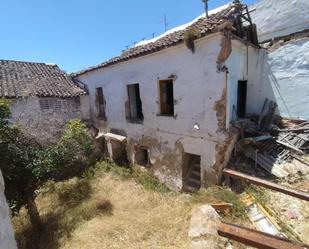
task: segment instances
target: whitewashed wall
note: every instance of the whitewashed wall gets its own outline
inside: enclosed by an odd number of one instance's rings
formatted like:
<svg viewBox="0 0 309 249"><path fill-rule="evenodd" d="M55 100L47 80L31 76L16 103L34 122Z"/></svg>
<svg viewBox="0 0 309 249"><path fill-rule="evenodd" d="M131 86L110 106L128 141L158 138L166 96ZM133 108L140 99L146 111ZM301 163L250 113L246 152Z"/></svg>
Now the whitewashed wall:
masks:
<svg viewBox="0 0 309 249"><path fill-rule="evenodd" d="M259 40L262 41L276 37L290 34L298 31L302 31L309 28L309 0L260 0L254 5L249 7L252 9L256 9L251 15L253 22L257 24L258 31L259 35Z"/></svg>
<svg viewBox="0 0 309 249"><path fill-rule="evenodd" d="M22 130L26 133L36 138L42 142L55 141L58 135L62 132L66 122L72 119L79 119L84 118L89 119L89 106L88 99L84 97L81 97L79 106L74 99L43 98L31 97L27 98L23 98L12 101L11 106L11 122L19 124ZM42 99L46 100L57 101L61 102L61 108L56 108L54 107L48 110L41 110L39 100L43 100Z"/></svg>
<svg viewBox="0 0 309 249"><path fill-rule="evenodd" d="M0 169L0 249L17 249L12 227L11 222L9 208L6 201L4 193L5 188L4 187L4 183L1 171Z"/></svg>
<svg viewBox="0 0 309 249"><path fill-rule="evenodd" d="M265 98L276 101L278 105L278 112L283 117L301 119L309 119L309 42L308 38L297 39L280 45L276 44L275 47L270 48L268 53L261 53L260 59L264 61L259 64L263 66L261 76L260 84L256 84L251 88L250 99L250 108L256 112L258 112L263 104ZM252 19L257 25L260 41L294 33L309 29L309 0L261 0L250 8L257 8L252 14Z"/></svg>
<svg viewBox="0 0 309 249"><path fill-rule="evenodd" d="M260 95L276 101L277 102L280 115L284 117L309 120L309 39L299 39L301 40L292 41L274 50L270 51L265 59L263 75L260 90Z"/></svg>
<svg viewBox="0 0 309 249"><path fill-rule="evenodd" d="M228 77L228 106L230 115L228 120L235 120L236 116L237 96L238 80L247 80L247 97L246 110L247 114L260 114L265 98L273 100L276 98L272 89L270 89L270 84L268 80L265 80L265 74L268 74L267 65L264 64L267 62L268 55L266 49L260 49L250 46L244 46L239 40L233 40L233 50L231 55L227 61L226 64L229 70ZM267 70L265 73L264 70Z"/></svg>
<svg viewBox="0 0 309 249"><path fill-rule="evenodd" d="M138 141L147 138L154 138L159 145L150 147L150 154L152 162L163 158L165 154L174 151L177 143L181 143L185 152L200 155L202 167L206 169L214 165L216 152L216 145L226 139L225 133L220 135L215 107L215 103L222 98L223 91L226 85L226 74L217 72L216 60L220 49L221 35L217 34L196 42L196 51L193 55L183 44L149 55L83 74L77 78L88 86L91 110L93 119L96 120L97 113L95 103L95 89L102 86L106 102L106 109L107 123L96 122L102 131L108 131L113 128L125 131L128 137ZM126 84L139 83L144 117L144 124L136 124L128 123L125 117L125 102L128 98ZM159 115L159 99L158 80L167 78L173 75L177 77L174 83L175 117L165 117ZM164 165L164 159L161 166L165 171L164 175L160 169L156 175L172 187L178 189L182 187L182 173L178 166L176 173L167 174L172 165ZM199 124L200 130L194 130L194 124Z"/></svg>

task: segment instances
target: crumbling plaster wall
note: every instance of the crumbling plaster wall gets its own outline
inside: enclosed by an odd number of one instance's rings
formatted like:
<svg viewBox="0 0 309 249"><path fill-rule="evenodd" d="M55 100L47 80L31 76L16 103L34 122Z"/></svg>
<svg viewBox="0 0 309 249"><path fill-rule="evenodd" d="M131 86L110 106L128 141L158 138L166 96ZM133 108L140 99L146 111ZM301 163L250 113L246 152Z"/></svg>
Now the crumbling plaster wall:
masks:
<svg viewBox="0 0 309 249"><path fill-rule="evenodd" d="M4 187L4 182L1 171L0 169L0 248L3 249L17 249L16 243L14 237L13 231L11 223L9 208L6 201L4 193L5 188Z"/></svg>
<svg viewBox="0 0 309 249"><path fill-rule="evenodd" d="M99 126L101 133L113 129L124 130L128 138L128 157L133 162L135 146L149 147L150 160L153 165L152 169L155 175L173 189L178 190L182 188L182 157L184 152L201 156L202 178L206 179L207 170L216 164L217 144L225 143L229 137L227 133L220 130L218 118L222 119L222 110L217 110L216 105L225 96L226 86L226 72L217 72L217 58L221 49L220 45L222 37L220 33L196 41L196 50L194 54L182 44L156 53L83 74L77 78L88 86L92 117ZM144 119L142 124L127 122L125 112L125 103L128 99L126 84L139 83ZM174 117L159 116L159 99L158 80L163 80L174 76L174 103L175 113ZM100 122L96 121L97 112L95 104L95 91L97 87L103 87L106 104L106 122ZM224 117L226 113L225 101L221 106ZM199 130L193 128L197 123Z"/></svg>
<svg viewBox="0 0 309 249"><path fill-rule="evenodd" d="M35 137L38 141L43 142L55 141L57 137L63 130L65 126L65 123L71 119L89 119L89 103L87 108L88 99L85 96L78 99L69 98L65 99L51 98L45 98L31 97L16 99L11 101L11 117L10 121L18 124L25 133ZM57 101L58 107L52 106L47 110L43 110L41 109L39 100L43 100L50 100L53 104Z"/></svg>

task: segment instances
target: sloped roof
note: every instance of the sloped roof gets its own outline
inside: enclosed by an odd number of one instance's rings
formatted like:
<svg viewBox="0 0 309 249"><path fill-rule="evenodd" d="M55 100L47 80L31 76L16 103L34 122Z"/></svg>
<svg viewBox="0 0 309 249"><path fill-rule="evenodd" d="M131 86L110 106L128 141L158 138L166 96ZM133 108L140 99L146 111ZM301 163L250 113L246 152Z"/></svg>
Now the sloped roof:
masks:
<svg viewBox="0 0 309 249"><path fill-rule="evenodd" d="M78 96L86 94L86 92L74 83L73 80L56 65L51 65L43 63L26 62L6 60L0 60L0 97L11 98L16 98L29 96L48 97L57 97L64 98Z"/></svg>
<svg viewBox="0 0 309 249"><path fill-rule="evenodd" d="M96 66L90 67L80 71L72 74L72 76L77 76L94 70L112 65L121 62L125 61L162 50L169 47L177 45L184 41L184 35L186 31L193 28L199 30L199 38L204 37L208 35L217 31L216 27L221 24L227 20L229 20L233 23L237 15L241 13L245 9L246 5L236 2L227 5L227 7L209 16L210 18L202 17L184 29L173 32L168 34L153 42L147 43L143 45L130 48L122 53L122 54Z"/></svg>

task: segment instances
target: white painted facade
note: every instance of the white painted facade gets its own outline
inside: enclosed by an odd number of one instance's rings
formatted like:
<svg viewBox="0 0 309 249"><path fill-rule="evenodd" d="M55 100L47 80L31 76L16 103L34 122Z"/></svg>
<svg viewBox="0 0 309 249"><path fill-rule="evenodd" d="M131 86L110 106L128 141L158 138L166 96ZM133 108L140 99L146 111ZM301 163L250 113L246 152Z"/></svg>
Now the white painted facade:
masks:
<svg viewBox="0 0 309 249"><path fill-rule="evenodd" d="M9 208L6 201L4 193L5 188L4 187L4 182L1 171L0 172L0 249L17 249L17 248L11 223L10 214Z"/></svg>
<svg viewBox="0 0 309 249"><path fill-rule="evenodd" d="M149 152L154 174L171 188L179 190L183 186L182 157L183 152L201 156L201 175L205 185L211 185L219 181L217 170L214 166L218 160L218 154L229 152L228 145L225 149L220 147L224 144L230 144L230 134L226 130L229 126L229 122L224 121L226 117L232 117L225 103L235 101L235 99L229 100L225 93L227 86L234 91L240 76L245 75L244 66L238 67L240 57L244 60L245 53L240 53L246 46L237 40L233 42L233 54L226 64L231 67L230 73L217 71L217 58L221 48L222 33L217 33L195 41L196 49L194 54L182 44L151 54L107 67L94 70L78 76L78 80L87 85L89 89L89 99L92 118L102 133L117 129L124 132L128 140L127 150L130 161L134 163L134 146L142 146L147 147ZM141 124L127 122L125 112L125 103L128 99L127 84L139 84L144 120ZM161 116L159 102L159 80L165 80L169 78L174 78L174 117ZM103 91L106 102L106 122L96 119L98 112L96 106L96 91L97 87L103 87ZM217 111L216 104L223 100L223 110Z"/></svg>

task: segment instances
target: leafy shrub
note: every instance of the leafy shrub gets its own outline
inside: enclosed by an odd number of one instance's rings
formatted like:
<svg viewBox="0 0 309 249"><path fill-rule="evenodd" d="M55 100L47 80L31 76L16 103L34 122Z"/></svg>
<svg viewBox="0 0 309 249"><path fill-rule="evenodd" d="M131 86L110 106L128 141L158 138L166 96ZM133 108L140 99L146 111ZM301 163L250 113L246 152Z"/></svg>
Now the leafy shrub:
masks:
<svg viewBox="0 0 309 249"><path fill-rule="evenodd" d="M45 172L52 172L61 169L70 168L80 163L85 163L92 150L92 141L91 137L87 134L86 130L86 126L79 120L72 120L67 123L66 128L63 134L58 142L53 146L51 146L39 152L37 164L42 167L37 167L37 171L42 170Z"/></svg>

